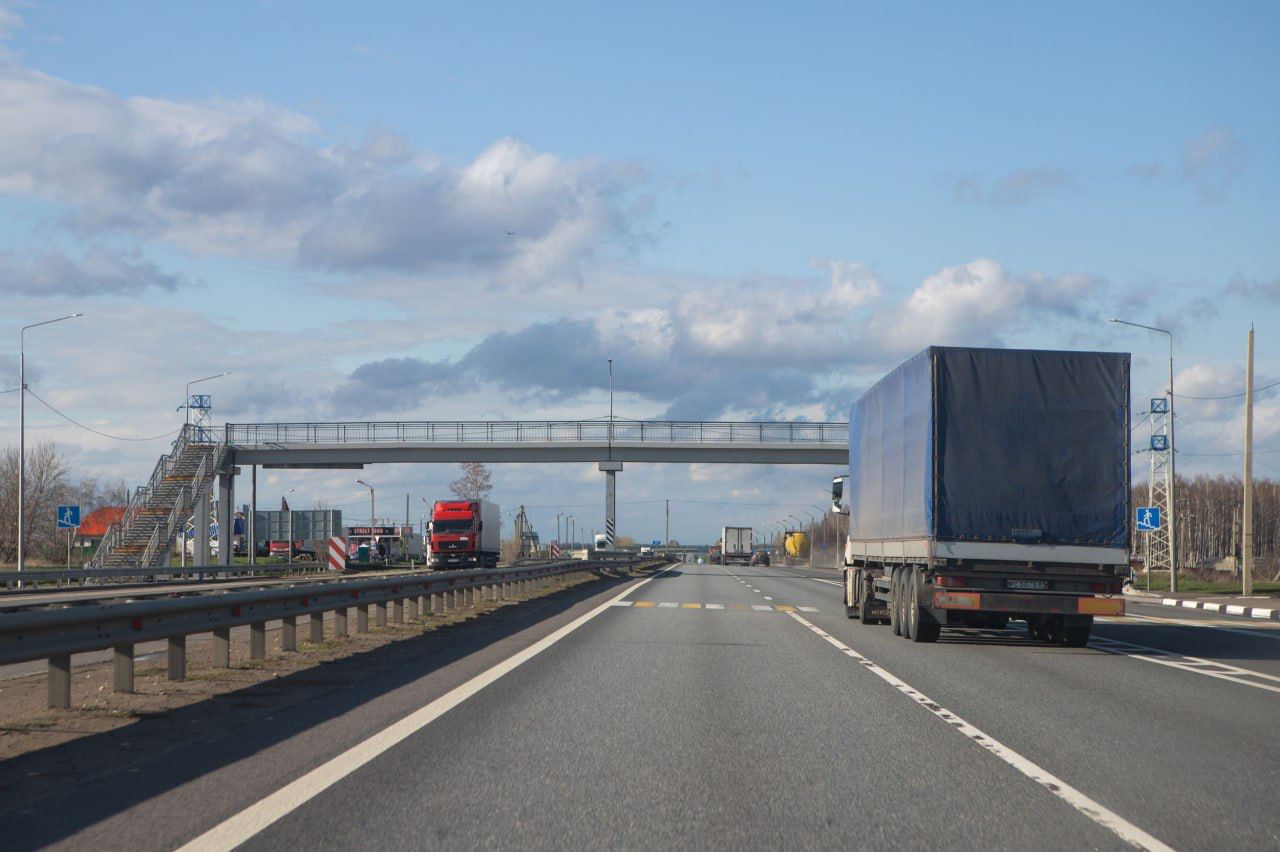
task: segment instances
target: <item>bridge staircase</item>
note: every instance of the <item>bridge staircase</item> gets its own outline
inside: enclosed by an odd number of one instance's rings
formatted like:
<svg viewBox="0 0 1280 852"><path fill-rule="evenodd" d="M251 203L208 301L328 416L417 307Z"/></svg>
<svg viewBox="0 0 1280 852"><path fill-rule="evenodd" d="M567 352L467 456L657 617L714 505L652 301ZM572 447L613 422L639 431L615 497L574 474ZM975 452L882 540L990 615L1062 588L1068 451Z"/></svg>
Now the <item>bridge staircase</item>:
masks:
<svg viewBox="0 0 1280 852"><path fill-rule="evenodd" d="M148 483L136 489L120 521L109 528L99 547L86 567L91 568L152 567L168 565L175 540L181 536L187 521L202 495L213 486L214 479L225 463L226 448L205 431L188 425L182 430L169 453L161 456Z"/></svg>

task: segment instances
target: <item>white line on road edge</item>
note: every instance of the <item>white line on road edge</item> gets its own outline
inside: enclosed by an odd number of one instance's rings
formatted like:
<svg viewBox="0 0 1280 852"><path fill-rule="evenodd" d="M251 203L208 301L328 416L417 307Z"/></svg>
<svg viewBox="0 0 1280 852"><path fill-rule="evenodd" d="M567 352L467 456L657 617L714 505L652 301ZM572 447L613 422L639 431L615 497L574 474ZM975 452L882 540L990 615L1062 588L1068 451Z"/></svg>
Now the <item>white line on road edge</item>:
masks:
<svg viewBox="0 0 1280 852"><path fill-rule="evenodd" d="M791 617L803 625L956 730L970 739L1052 793L1095 822L1111 831L1127 843L1143 849L1173 851L1167 845L1021 755L945 708L894 675L797 614L791 613Z"/></svg>
<svg viewBox="0 0 1280 852"><path fill-rule="evenodd" d="M1280 686L1257 682L1248 678L1258 678L1280 683L1280 677L1212 660L1184 655L1152 647L1096 636L1089 642L1089 646L1103 651L1228 681L1280 694Z"/></svg>
<svg viewBox="0 0 1280 852"><path fill-rule="evenodd" d="M368 763L573 632L602 613L613 608L615 603L671 568L669 567L628 587L599 606L400 720L200 835L181 847L178 852L210 852L234 849L355 771Z"/></svg>

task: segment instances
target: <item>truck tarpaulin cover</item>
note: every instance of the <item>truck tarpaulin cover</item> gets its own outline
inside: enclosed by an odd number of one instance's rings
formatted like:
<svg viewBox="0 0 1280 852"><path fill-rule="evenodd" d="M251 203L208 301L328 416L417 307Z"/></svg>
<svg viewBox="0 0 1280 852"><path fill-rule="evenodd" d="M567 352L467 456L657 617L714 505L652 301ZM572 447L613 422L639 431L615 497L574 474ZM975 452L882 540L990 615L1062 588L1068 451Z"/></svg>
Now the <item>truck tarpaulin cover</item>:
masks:
<svg viewBox="0 0 1280 852"><path fill-rule="evenodd" d="M885 377L853 405L850 426L850 536L859 539L936 539L1128 547L1129 501L1129 355L1117 353L1070 352L932 347L911 358Z"/></svg>

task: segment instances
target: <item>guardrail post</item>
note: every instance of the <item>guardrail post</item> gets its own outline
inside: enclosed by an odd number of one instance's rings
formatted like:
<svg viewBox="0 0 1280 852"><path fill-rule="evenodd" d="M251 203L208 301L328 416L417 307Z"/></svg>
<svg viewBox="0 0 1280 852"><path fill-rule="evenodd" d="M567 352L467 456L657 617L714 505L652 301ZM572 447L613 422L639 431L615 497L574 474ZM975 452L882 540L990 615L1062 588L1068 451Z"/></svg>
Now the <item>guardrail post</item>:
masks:
<svg viewBox="0 0 1280 852"><path fill-rule="evenodd" d="M414 621L418 618L419 604L419 597L410 596L404 600L405 614L405 618L410 621Z"/></svg>
<svg viewBox="0 0 1280 852"><path fill-rule="evenodd" d="M297 621L296 616L291 615L282 617L281 643L282 651L296 651L296 629Z"/></svg>
<svg viewBox="0 0 1280 852"><path fill-rule="evenodd" d="M51 656L48 660L48 689L47 704L50 709L68 709L70 705L71 684L70 667L70 654L59 654Z"/></svg>
<svg viewBox="0 0 1280 852"><path fill-rule="evenodd" d="M334 632L335 638L344 638L349 636L348 627L348 607L344 605L334 611Z"/></svg>
<svg viewBox="0 0 1280 852"><path fill-rule="evenodd" d="M312 612L309 618L309 642L313 644L321 644L324 640L324 612Z"/></svg>
<svg viewBox="0 0 1280 852"><path fill-rule="evenodd" d="M223 627L213 629L212 661L213 667L226 668L230 666L230 627Z"/></svg>
<svg viewBox="0 0 1280 852"><path fill-rule="evenodd" d="M385 628L387 624L387 606L385 602L379 602L374 604L375 625L379 628Z"/></svg>
<svg viewBox="0 0 1280 852"><path fill-rule="evenodd" d="M174 681L185 681L186 661L186 635L170 636L167 641L167 678Z"/></svg>
<svg viewBox="0 0 1280 852"><path fill-rule="evenodd" d="M130 643L123 643L113 646L113 692L120 693L132 693L134 689L134 645Z"/></svg>
<svg viewBox="0 0 1280 852"><path fill-rule="evenodd" d="M356 633L369 633L369 614L370 604L357 605Z"/></svg>
<svg viewBox="0 0 1280 852"><path fill-rule="evenodd" d="M403 604L402 599L396 599L390 602L391 615L391 623L399 624L403 623L404 619Z"/></svg>
<svg viewBox="0 0 1280 852"><path fill-rule="evenodd" d="M255 622L250 625L250 636L249 651L250 659L257 660L265 659L266 653L266 626L265 622Z"/></svg>

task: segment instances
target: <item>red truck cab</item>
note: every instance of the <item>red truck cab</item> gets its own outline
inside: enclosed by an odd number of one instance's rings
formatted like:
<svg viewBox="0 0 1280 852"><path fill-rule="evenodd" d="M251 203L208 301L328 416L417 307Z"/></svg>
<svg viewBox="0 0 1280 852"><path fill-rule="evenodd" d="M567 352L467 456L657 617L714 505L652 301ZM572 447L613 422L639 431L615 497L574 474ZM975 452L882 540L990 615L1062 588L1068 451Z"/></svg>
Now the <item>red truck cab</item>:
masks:
<svg viewBox="0 0 1280 852"><path fill-rule="evenodd" d="M430 566L435 567L457 567L468 566L486 568L496 567L499 559L500 527L498 507L486 501L455 501L436 501L433 506L430 535Z"/></svg>

